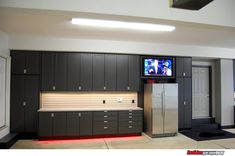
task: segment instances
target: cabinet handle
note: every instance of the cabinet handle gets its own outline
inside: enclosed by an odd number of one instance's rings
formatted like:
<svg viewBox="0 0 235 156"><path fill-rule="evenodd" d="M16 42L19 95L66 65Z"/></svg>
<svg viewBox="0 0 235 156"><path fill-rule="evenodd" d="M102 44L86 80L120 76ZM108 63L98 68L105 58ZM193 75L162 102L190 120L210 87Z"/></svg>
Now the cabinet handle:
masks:
<svg viewBox="0 0 235 156"><path fill-rule="evenodd" d="M132 121L129 121L129 123L132 123Z"/></svg>
<svg viewBox="0 0 235 156"><path fill-rule="evenodd" d="M52 87L54 91L56 88L55 86Z"/></svg>
<svg viewBox="0 0 235 156"><path fill-rule="evenodd" d="M129 113L129 115L132 115L132 113Z"/></svg>
<svg viewBox="0 0 235 156"><path fill-rule="evenodd" d="M132 110L129 110L129 112L132 112Z"/></svg>
<svg viewBox="0 0 235 156"><path fill-rule="evenodd" d="M130 86L129 87L128 85L127 90L130 90Z"/></svg>
<svg viewBox="0 0 235 156"><path fill-rule="evenodd" d="M23 73L26 74L27 72L26 68L25 70L24 68Z"/></svg>
<svg viewBox="0 0 235 156"><path fill-rule="evenodd" d="M129 116L129 118L132 118L132 116Z"/></svg>
<svg viewBox="0 0 235 156"><path fill-rule="evenodd" d="M54 117L54 113L51 113L51 117L53 118Z"/></svg>
<svg viewBox="0 0 235 156"><path fill-rule="evenodd" d="M81 117L81 113L78 113L78 117Z"/></svg>
<svg viewBox="0 0 235 156"><path fill-rule="evenodd" d="M132 126L129 126L129 128L132 128Z"/></svg>
<svg viewBox="0 0 235 156"><path fill-rule="evenodd" d="M108 123L108 121L104 121L104 123Z"/></svg>
<svg viewBox="0 0 235 156"><path fill-rule="evenodd" d="M104 127L104 129L108 129L108 127Z"/></svg>
<svg viewBox="0 0 235 156"><path fill-rule="evenodd" d="M187 73L183 72L183 76L187 75L185 74Z"/></svg>
<svg viewBox="0 0 235 156"><path fill-rule="evenodd" d="M104 111L106 113L109 111Z"/></svg>
<svg viewBox="0 0 235 156"><path fill-rule="evenodd" d="M106 116L105 114L104 118L108 118L107 114Z"/></svg>
<svg viewBox="0 0 235 156"><path fill-rule="evenodd" d="M77 88L80 90L82 90L82 87L80 86Z"/></svg>
<svg viewBox="0 0 235 156"><path fill-rule="evenodd" d="M105 85L103 89L106 90L106 86Z"/></svg>
<svg viewBox="0 0 235 156"><path fill-rule="evenodd" d="M186 105L186 101L184 101L183 104Z"/></svg>
<svg viewBox="0 0 235 156"><path fill-rule="evenodd" d="M24 100L23 102L23 106L26 106L26 102Z"/></svg>

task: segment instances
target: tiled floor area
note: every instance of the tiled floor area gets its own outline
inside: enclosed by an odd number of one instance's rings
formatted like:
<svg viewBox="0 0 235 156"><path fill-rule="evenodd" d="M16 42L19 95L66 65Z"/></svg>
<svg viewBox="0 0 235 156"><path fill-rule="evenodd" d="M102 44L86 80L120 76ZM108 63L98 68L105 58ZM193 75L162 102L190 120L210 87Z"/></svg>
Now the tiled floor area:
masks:
<svg viewBox="0 0 235 156"><path fill-rule="evenodd" d="M141 136L128 137L112 138L87 139L77 140L63 140L49 141L27 140L20 140L15 143L12 147L12 149L42 149L40 148L47 149L235 149L235 138L231 139L226 139L206 141L195 141L179 133L176 137L155 138L151 138L144 134ZM235 129L226 129L230 132L235 133Z"/></svg>

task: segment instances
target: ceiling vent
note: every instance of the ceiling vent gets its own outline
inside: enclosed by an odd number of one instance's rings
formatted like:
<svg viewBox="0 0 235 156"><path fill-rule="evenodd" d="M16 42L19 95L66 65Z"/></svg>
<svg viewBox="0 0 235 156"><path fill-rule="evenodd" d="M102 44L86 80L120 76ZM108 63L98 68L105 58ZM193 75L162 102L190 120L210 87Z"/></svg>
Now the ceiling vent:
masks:
<svg viewBox="0 0 235 156"><path fill-rule="evenodd" d="M170 6L174 8L186 9L191 10L198 10L202 8L214 0L170 0Z"/></svg>

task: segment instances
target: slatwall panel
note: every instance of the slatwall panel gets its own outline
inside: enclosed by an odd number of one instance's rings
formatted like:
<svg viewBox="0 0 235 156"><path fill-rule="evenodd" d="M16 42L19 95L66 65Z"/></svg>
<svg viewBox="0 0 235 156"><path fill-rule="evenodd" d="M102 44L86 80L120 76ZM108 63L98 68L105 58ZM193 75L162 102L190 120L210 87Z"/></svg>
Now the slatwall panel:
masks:
<svg viewBox="0 0 235 156"><path fill-rule="evenodd" d="M48 109L55 108L59 109L64 108L108 108L133 107L137 107L137 93L135 92L73 92L69 93L41 93L41 109L45 109L50 108ZM122 98L122 102L118 102L118 99ZM105 104L103 104L103 100L105 100ZM134 100L134 103L132 103L132 100Z"/></svg>

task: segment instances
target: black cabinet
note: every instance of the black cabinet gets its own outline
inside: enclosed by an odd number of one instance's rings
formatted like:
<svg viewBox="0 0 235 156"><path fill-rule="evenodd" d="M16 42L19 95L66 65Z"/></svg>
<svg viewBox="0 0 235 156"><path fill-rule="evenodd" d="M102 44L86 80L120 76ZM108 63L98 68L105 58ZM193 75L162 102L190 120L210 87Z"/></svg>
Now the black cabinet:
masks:
<svg viewBox="0 0 235 156"><path fill-rule="evenodd" d="M140 64L139 60L140 60L139 56L131 55L117 55L117 90L131 90L138 91L139 89L140 83L139 85L140 79Z"/></svg>
<svg viewBox="0 0 235 156"><path fill-rule="evenodd" d="M46 53L42 53L42 85L41 89L44 91L63 91L67 89L67 55L66 53L62 53L44 52Z"/></svg>
<svg viewBox="0 0 235 156"><path fill-rule="evenodd" d="M104 54L93 54L92 59L92 69L93 73L92 77L93 81L93 90L106 90L106 87L104 83L105 83L105 59Z"/></svg>
<svg viewBox="0 0 235 156"><path fill-rule="evenodd" d="M11 73L14 74L30 74L34 75L40 74L40 52L21 51L11 51Z"/></svg>
<svg viewBox="0 0 235 156"><path fill-rule="evenodd" d="M11 132L37 132L37 111L39 107L39 76L33 75L28 76L24 75L12 75L11 80L11 97L10 118Z"/></svg>
<svg viewBox="0 0 235 156"><path fill-rule="evenodd" d="M39 115L39 137L50 137L54 136L55 137L59 137L66 136L66 113L64 112L40 112Z"/></svg>
<svg viewBox="0 0 235 156"><path fill-rule="evenodd" d="M117 67L116 60L116 55L110 54L105 54L105 77L104 75L105 83L105 90L114 90L112 91L116 90L116 65Z"/></svg>
<svg viewBox="0 0 235 156"><path fill-rule="evenodd" d="M178 117L179 129L189 129L191 128L192 112L192 79L190 78L177 78L176 80L178 84L178 112L179 110L178 115L179 115Z"/></svg>
<svg viewBox="0 0 235 156"><path fill-rule="evenodd" d="M80 54L81 56L81 66L80 73L81 71L80 80L80 84L81 90L87 91L92 90L92 54Z"/></svg>
<svg viewBox="0 0 235 156"><path fill-rule="evenodd" d="M119 111L119 134L138 133L141 133L143 128L143 111L141 110L130 110L128 111Z"/></svg>
<svg viewBox="0 0 235 156"><path fill-rule="evenodd" d="M67 136L85 136L92 135L92 112L68 112L67 115Z"/></svg>
<svg viewBox="0 0 235 156"><path fill-rule="evenodd" d="M177 57L176 60L176 77L191 77L192 75L192 58L188 57Z"/></svg>
<svg viewBox="0 0 235 156"><path fill-rule="evenodd" d="M80 85L80 77L81 59L80 53L68 53L68 66L67 70L68 72L67 89L70 91L78 91L80 88L81 90Z"/></svg>

